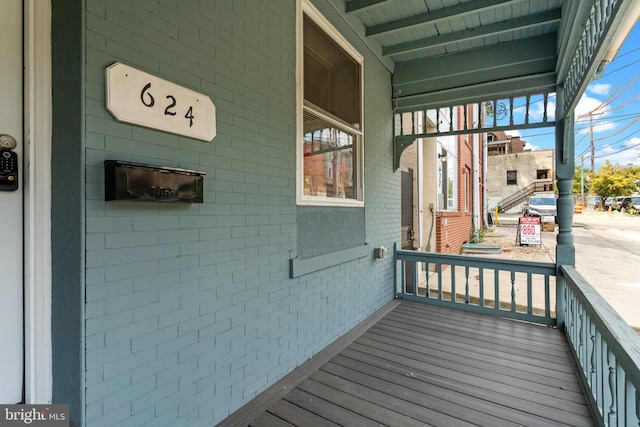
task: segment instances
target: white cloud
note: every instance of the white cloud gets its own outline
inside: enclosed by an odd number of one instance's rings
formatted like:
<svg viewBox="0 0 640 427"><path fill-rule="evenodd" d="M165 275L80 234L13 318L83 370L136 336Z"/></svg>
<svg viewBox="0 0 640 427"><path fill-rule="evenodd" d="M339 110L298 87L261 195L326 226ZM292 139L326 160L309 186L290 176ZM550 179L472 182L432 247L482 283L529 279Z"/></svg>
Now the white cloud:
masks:
<svg viewBox="0 0 640 427"><path fill-rule="evenodd" d="M542 121L543 116L544 112L544 102L537 102L532 104L530 110L530 120L533 122L538 122ZM555 101L549 99L547 105L547 110L548 120L552 120L555 116Z"/></svg>
<svg viewBox="0 0 640 427"><path fill-rule="evenodd" d="M608 95L611 91L611 84L595 83L588 86L587 89L590 92L597 95Z"/></svg>
<svg viewBox="0 0 640 427"><path fill-rule="evenodd" d="M606 120L606 118L610 113L610 105L602 106L603 101L585 94L584 94L578 103L575 110L575 127L577 134L582 135L589 133L590 131L591 124L593 124L593 133L600 133L610 131L617 128L617 124Z"/></svg>
<svg viewBox="0 0 640 427"><path fill-rule="evenodd" d="M588 119L588 113L593 112L594 118L606 115L609 111L609 107L604 107L598 108L602 103L602 101L584 94L581 98L577 105L575 109L575 116L577 121L580 120Z"/></svg>
<svg viewBox="0 0 640 427"><path fill-rule="evenodd" d="M629 164L638 165L638 154L640 151L640 137L634 137L625 142L623 146L607 147L600 149L596 149L596 164L599 165L604 164L606 160L613 164L618 164L621 166L625 166Z"/></svg>
<svg viewBox="0 0 640 427"><path fill-rule="evenodd" d="M537 151L542 149L540 146L534 145L528 142L526 142L526 144L524 148L525 151Z"/></svg>

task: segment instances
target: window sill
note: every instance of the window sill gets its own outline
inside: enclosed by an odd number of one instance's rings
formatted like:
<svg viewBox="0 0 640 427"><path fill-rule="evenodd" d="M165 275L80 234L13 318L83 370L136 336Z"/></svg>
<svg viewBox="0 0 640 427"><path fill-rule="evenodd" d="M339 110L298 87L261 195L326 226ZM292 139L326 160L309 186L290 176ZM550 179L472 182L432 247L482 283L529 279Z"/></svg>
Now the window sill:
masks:
<svg viewBox="0 0 640 427"><path fill-rule="evenodd" d="M351 199L324 198L319 197L317 198L307 198L301 199L297 201L297 205L302 206L323 206L346 207L364 207L364 201Z"/></svg>
<svg viewBox="0 0 640 427"><path fill-rule="evenodd" d="M370 247L366 244L361 246L304 259L294 258L290 260L290 278L294 278L327 268L368 256L370 253Z"/></svg>

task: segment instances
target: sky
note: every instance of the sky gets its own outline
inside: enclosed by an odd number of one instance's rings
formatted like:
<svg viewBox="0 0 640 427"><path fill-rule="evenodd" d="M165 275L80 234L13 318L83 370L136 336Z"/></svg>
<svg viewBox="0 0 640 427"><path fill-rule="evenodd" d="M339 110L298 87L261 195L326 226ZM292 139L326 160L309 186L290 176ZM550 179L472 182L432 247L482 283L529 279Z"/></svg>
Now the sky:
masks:
<svg viewBox="0 0 640 427"><path fill-rule="evenodd" d="M640 150L640 23L637 23L614 59L607 67L602 77L590 83L575 110L575 147L576 165L584 164L585 168L591 168L591 153L589 141L593 132L595 150L594 161L596 170L608 160L610 163L625 166L630 163L638 166L638 154ZM525 149L555 149L553 127L506 132L511 135L520 135L527 143ZM550 98L548 110L555 110L555 98Z"/></svg>

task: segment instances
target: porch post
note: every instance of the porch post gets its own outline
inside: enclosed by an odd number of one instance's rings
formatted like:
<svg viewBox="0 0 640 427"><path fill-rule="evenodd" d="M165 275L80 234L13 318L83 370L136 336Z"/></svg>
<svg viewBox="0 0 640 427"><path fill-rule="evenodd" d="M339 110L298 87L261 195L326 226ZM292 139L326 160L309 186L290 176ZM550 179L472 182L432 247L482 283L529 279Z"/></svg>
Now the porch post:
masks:
<svg viewBox="0 0 640 427"><path fill-rule="evenodd" d="M556 99L555 156L555 164L558 193L557 207L558 229L556 252L556 268L558 272L560 265L568 265L575 266L575 253L574 240L572 232L572 226L574 202L571 191L573 187L573 177L575 172L574 161L574 115L572 111L564 115L564 91L560 87L556 94ZM565 296L565 283L561 276L556 276L556 315L558 327L564 328Z"/></svg>

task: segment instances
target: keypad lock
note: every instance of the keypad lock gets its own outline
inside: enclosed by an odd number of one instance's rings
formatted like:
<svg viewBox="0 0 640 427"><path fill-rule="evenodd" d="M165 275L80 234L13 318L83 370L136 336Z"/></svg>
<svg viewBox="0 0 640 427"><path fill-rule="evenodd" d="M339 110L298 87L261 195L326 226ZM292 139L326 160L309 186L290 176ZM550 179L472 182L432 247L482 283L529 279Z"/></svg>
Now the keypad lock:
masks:
<svg viewBox="0 0 640 427"><path fill-rule="evenodd" d="M15 152L6 150L0 150L0 191L14 191L18 189L18 157Z"/></svg>

